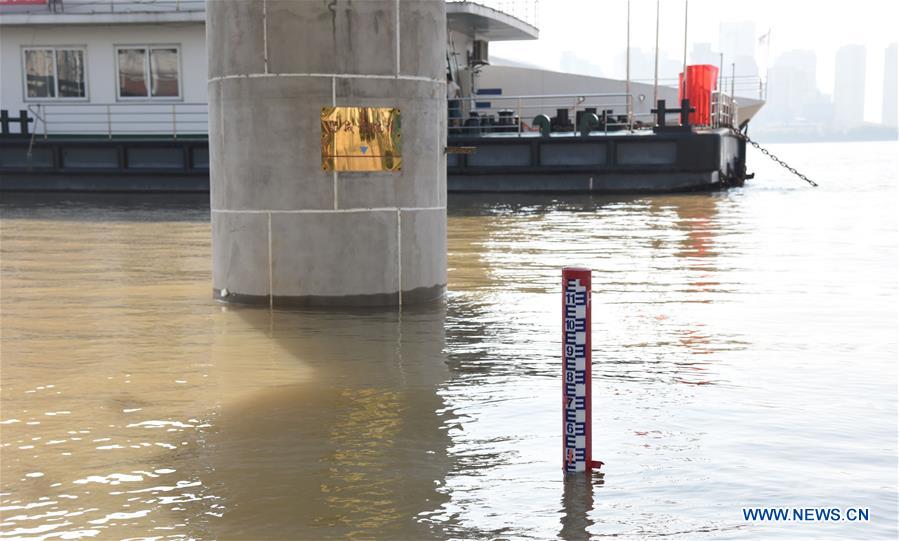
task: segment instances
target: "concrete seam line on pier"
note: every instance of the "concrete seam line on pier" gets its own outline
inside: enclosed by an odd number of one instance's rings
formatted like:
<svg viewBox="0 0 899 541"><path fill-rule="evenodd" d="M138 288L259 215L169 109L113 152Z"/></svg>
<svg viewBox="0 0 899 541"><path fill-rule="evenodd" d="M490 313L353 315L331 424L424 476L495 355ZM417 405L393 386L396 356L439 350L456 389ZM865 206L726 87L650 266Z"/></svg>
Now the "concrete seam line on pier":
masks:
<svg viewBox="0 0 899 541"><path fill-rule="evenodd" d="M219 128L220 135L219 139L222 151L226 148L225 145L224 112L224 85L220 84L219 87L219 98L218 103L219 107L217 124ZM221 168L223 177L226 177L227 173L227 169ZM210 180L210 196L212 192L213 183ZM213 172L210 166L210 174Z"/></svg>
<svg viewBox="0 0 899 541"><path fill-rule="evenodd" d="M445 147L441 149L439 144L435 150L436 155L435 164L436 168L435 175L439 179L442 171L446 172L446 156ZM445 208L446 204L447 192L445 185L444 188L438 192L438 204L442 204ZM448 128L448 120L447 116L441 116L441 120L445 119L440 129L446 131Z"/></svg>
<svg viewBox="0 0 899 541"><path fill-rule="evenodd" d="M339 210L338 187L338 173L335 169L333 172L333 190L334 194L333 201L333 210Z"/></svg>
<svg viewBox="0 0 899 541"><path fill-rule="evenodd" d="M396 65L396 75L398 79L400 72L400 34L401 30L400 19L400 0L395 0L395 26L396 30L395 35L395 49L396 55L395 59Z"/></svg>
<svg viewBox="0 0 899 541"><path fill-rule="evenodd" d="M263 54L264 72L267 73L269 72L268 63L268 47L267 24L267 0L263 0L262 10L263 22Z"/></svg>
<svg viewBox="0 0 899 541"><path fill-rule="evenodd" d="M333 171L333 194L334 210L339 210L338 187L338 172L336 168ZM331 88L332 92L332 106L337 107L336 88L336 77L331 77L332 84Z"/></svg>
<svg viewBox="0 0 899 541"><path fill-rule="evenodd" d="M272 240L272 234L271 213L269 210L268 215L268 254L269 288L269 304L270 308L273 308L274 291L273 290L273 263Z"/></svg>
<svg viewBox="0 0 899 541"><path fill-rule="evenodd" d="M220 81L226 80L246 78L288 77L311 77L351 79L356 78L365 79L404 80L424 82L429 82L446 85L446 81L423 76L401 75L349 74L323 73L253 73L251 74L234 74L214 77L207 80L207 84Z"/></svg>
<svg viewBox="0 0 899 541"><path fill-rule="evenodd" d="M401 209L397 208L396 212L397 218L397 273L398 295L398 306L402 307L402 246L401 223Z"/></svg>
<svg viewBox="0 0 899 541"><path fill-rule="evenodd" d="M236 213L259 214L305 214L348 213L398 211L446 211L446 206L439 206L435 207L388 207L366 208L334 209L295 209L291 210L265 209L210 209L214 213Z"/></svg>

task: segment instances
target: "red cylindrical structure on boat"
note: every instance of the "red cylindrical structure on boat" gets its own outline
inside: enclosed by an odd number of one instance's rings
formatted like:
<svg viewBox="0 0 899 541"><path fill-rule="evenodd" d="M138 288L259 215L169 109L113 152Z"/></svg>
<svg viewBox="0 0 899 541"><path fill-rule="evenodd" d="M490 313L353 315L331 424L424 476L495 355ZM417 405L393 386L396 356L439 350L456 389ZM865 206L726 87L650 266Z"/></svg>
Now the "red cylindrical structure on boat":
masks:
<svg viewBox="0 0 899 541"><path fill-rule="evenodd" d="M683 100L686 96L689 100L691 108L695 108L695 112L691 113L689 118L691 125L706 126L711 125L712 93L717 89L718 67L713 65L688 65L687 70L687 87L685 96L684 89L684 73L679 74L679 99Z"/></svg>

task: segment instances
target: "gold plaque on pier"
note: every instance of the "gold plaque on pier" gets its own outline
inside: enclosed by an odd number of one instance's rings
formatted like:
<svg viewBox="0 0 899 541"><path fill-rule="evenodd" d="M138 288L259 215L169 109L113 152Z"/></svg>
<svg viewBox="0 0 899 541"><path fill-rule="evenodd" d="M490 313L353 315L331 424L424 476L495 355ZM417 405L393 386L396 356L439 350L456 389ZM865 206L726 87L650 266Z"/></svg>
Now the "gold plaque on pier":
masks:
<svg viewBox="0 0 899 541"><path fill-rule="evenodd" d="M400 110L395 108L349 107L323 107L321 111L321 129L322 169L328 171L400 171L402 166Z"/></svg>

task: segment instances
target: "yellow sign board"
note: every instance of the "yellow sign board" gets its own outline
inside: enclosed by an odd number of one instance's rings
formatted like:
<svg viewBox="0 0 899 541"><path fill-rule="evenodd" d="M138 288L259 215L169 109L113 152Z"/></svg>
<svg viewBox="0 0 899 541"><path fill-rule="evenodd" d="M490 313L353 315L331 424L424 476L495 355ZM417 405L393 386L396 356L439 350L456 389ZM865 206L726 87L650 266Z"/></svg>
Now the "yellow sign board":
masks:
<svg viewBox="0 0 899 541"><path fill-rule="evenodd" d="M400 110L395 108L351 107L323 107L321 111L322 169L328 171L400 171L402 166Z"/></svg>

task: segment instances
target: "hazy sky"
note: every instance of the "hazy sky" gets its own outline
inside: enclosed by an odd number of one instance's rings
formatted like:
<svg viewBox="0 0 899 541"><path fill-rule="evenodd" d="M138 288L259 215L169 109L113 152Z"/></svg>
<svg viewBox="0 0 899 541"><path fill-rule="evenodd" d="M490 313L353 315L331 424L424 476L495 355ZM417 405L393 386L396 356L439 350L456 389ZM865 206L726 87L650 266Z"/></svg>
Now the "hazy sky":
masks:
<svg viewBox="0 0 899 541"><path fill-rule="evenodd" d="M899 1L860 0L835 2L804 0L689 0L688 46L691 51L694 43L709 42L717 52L720 21L753 21L759 37L772 28L769 64L773 65L779 53L795 49L814 50L817 56L817 75L819 90L832 95L834 83L834 59L837 48L846 44L861 44L867 46L866 119L879 122L882 99L882 75L884 63L884 50L889 43L899 41ZM496 42L491 44L491 55L534 64L549 69L559 69L559 59L562 51L574 51L581 57L601 66L604 76L624 78L624 69L620 59L625 49L627 0L540 0L538 6L539 41L526 42ZM684 0L661 0L660 48L663 54L679 60L683 57ZM631 45L652 52L655 38L655 0L631 0ZM768 48L762 46L757 49L756 59L763 72ZM494 0L495 5L514 5L516 0Z"/></svg>

